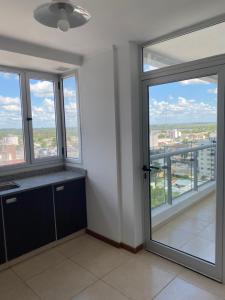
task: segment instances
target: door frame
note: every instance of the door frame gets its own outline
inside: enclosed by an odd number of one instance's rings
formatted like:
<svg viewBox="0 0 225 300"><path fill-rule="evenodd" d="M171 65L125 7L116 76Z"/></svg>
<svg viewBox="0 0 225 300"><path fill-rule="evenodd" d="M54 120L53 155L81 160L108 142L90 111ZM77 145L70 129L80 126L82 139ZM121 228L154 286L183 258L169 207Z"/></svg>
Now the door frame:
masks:
<svg viewBox="0 0 225 300"><path fill-rule="evenodd" d="M150 192L150 175L148 172L146 177L143 181L143 187L145 243L146 249L157 254L207 276L219 281L225 282L225 262L223 258L223 249L225 249L225 238L222 240L225 225L222 216L225 215L224 200L225 191L224 187L225 163L223 159L219 164L219 159L223 157L225 147L224 142L225 144L225 103L225 60L224 58L223 63L219 62L214 58L208 60L208 65L204 60L204 65L202 64L202 60L196 61L177 66L167 67L163 73L157 70L152 73L150 72L142 77L142 91L143 141L143 165L149 166L149 118L148 87L161 84L185 80L193 78L204 77L216 74L218 75L218 88L217 119L217 177L216 185L217 197L217 206L216 211L217 215L216 220L216 261L215 265L213 264L174 249L151 240L151 210L149 206Z"/></svg>

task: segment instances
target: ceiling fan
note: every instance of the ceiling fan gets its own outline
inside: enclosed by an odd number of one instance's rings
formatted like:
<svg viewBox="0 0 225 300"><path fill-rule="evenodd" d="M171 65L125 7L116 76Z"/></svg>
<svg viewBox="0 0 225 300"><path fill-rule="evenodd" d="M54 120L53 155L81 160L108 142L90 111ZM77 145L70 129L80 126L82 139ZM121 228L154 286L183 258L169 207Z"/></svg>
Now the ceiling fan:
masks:
<svg viewBox="0 0 225 300"><path fill-rule="evenodd" d="M40 23L46 26L59 29L64 32L68 31L71 27L72 28L78 27L85 24L90 20L91 16L89 12L81 7L76 5L70 0L53 0L52 2L41 5L34 10L34 18Z"/></svg>

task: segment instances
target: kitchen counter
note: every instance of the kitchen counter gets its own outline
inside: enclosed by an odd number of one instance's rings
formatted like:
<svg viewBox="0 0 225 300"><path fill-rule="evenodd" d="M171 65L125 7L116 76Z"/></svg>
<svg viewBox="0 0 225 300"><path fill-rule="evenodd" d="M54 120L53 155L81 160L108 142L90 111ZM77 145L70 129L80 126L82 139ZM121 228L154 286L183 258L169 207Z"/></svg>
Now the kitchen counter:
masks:
<svg viewBox="0 0 225 300"><path fill-rule="evenodd" d="M85 178L85 177L84 173L76 171L70 171L67 170L63 171L59 171L46 174L42 175L23 178L13 180L13 181L20 186L17 188L0 191L0 197L3 196L10 195L16 193L38 188L51 185L54 184L59 184L68 181L77 180L75 179Z"/></svg>

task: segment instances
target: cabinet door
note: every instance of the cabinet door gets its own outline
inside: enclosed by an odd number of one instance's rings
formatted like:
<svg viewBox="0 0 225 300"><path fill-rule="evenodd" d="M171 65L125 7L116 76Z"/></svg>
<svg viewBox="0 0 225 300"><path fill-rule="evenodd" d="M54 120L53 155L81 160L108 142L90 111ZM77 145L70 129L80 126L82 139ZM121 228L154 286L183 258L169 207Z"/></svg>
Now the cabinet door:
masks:
<svg viewBox="0 0 225 300"><path fill-rule="evenodd" d="M74 181L65 183L60 185L56 185L54 188L54 199L55 203L56 219L57 235L58 239L62 238L84 228L86 228L87 224L86 209L85 184L85 179L79 179Z"/></svg>
<svg viewBox="0 0 225 300"><path fill-rule="evenodd" d="M20 193L9 197L3 197L3 206L6 238L7 254L9 260L45 245L55 240L55 231L54 212L52 187L45 187L42 188Z"/></svg>
<svg viewBox="0 0 225 300"><path fill-rule="evenodd" d="M6 261L5 256L5 248L4 241L3 226L2 212L1 205L1 198L0 201L0 264L4 263Z"/></svg>

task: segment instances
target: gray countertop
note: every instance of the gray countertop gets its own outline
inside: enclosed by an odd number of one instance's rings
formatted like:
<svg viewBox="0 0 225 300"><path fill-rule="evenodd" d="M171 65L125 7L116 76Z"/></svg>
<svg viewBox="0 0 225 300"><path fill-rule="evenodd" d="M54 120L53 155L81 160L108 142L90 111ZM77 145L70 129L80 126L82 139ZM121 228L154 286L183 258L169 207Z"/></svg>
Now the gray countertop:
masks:
<svg viewBox="0 0 225 300"><path fill-rule="evenodd" d="M64 170L66 171L61 171L38 176L28 177L21 179L16 180L18 179L13 180L13 181L20 186L17 188L1 191L0 192L0 197L20 192L37 188L54 184L59 184L64 182L73 180L81 178L85 178L85 175L80 172L74 171L70 171Z"/></svg>

